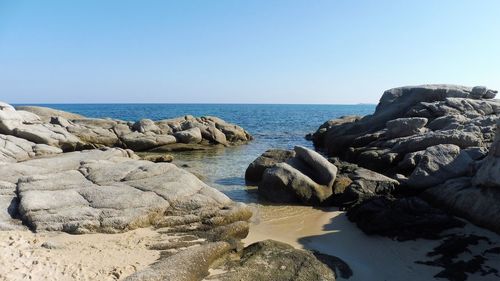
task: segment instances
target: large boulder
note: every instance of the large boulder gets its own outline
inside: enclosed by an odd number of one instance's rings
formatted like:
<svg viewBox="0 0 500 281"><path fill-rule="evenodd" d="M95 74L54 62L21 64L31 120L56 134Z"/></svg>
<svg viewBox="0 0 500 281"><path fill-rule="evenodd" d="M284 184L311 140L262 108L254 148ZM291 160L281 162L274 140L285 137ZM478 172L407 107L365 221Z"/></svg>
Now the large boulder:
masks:
<svg viewBox="0 0 500 281"><path fill-rule="evenodd" d="M295 157L291 157L284 163L278 163L264 170L262 178L258 185L259 194L271 201L276 202L301 202L305 204L314 205L319 204L329 198L332 193L332 189L337 173L337 168L317 152L304 147L296 146L294 150ZM287 159L288 153L281 153L280 155ZM272 159L273 162L278 159Z"/></svg>
<svg viewBox="0 0 500 281"><path fill-rule="evenodd" d="M195 128L188 129L183 131L176 132L174 135L178 142L183 143L192 143L196 144L201 142L203 138L202 137L201 131L200 129L195 127Z"/></svg>
<svg viewBox="0 0 500 281"><path fill-rule="evenodd" d="M312 280L331 281L335 281L335 272L324 263L318 260L313 253L307 251L295 249L291 246L283 243L271 240L265 240L251 245L244 249L239 260L227 264L221 268L224 272L219 274L215 274L204 280L216 280L225 281L242 280L246 281L255 280L269 281L282 280L307 281Z"/></svg>
<svg viewBox="0 0 500 281"><path fill-rule="evenodd" d="M285 162L289 159L295 156L295 152L294 151L278 149L270 149L265 152L260 156L253 161L247 168L245 174L245 181L252 183L258 183L262 178L264 171L269 168L278 163Z"/></svg>
<svg viewBox="0 0 500 281"><path fill-rule="evenodd" d="M262 180L259 184L258 189L260 195L273 202L284 203L297 203L301 202L305 204L314 205L318 204L327 199L332 193L332 189L317 183L297 169L286 163L279 163L265 170Z"/></svg>

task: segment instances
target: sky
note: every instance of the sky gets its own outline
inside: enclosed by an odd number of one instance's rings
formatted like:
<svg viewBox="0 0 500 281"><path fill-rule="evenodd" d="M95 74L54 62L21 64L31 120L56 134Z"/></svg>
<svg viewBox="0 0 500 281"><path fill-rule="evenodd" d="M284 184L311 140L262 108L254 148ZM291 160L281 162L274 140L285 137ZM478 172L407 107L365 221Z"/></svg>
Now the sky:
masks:
<svg viewBox="0 0 500 281"><path fill-rule="evenodd" d="M0 0L0 100L11 103L273 103L313 103L322 104L377 103L384 90L398 86L434 83L451 83L471 86L483 85L500 90L500 0L422 0L416 1L394 0L279 0L180 0L176 1L130 0L32 0Z"/></svg>

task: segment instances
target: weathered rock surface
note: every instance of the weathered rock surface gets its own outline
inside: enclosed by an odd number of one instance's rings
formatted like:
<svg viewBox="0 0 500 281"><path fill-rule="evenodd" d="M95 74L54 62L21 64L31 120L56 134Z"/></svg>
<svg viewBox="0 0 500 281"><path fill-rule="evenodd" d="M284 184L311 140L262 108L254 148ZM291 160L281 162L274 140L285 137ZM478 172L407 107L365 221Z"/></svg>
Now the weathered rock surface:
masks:
<svg viewBox="0 0 500 281"><path fill-rule="evenodd" d="M246 143L252 139L251 135L242 128L215 117L206 117L196 118L192 116L186 116L178 118L155 121L148 119L143 119L134 123L120 120L87 118L80 115L48 108L33 106L26 106L20 107L16 110L8 104L2 103L0 110L0 134L10 135L25 139L37 144L45 144L69 151L105 147L117 147L141 151L159 150L163 151L203 149L220 145L225 146Z"/></svg>
<svg viewBox="0 0 500 281"><path fill-rule="evenodd" d="M331 196L333 184L336 178L337 168L322 156L314 151L303 147L297 146L294 150L295 157L290 158L284 163L278 163L264 170L261 180L258 185L258 190L260 195L273 202L301 202L307 204L315 205L321 203ZM265 161L272 162L278 160L275 158L269 161L263 157L255 161ZM279 156L284 158L294 153L280 153ZM258 178L258 172L255 177Z"/></svg>
<svg viewBox="0 0 500 281"><path fill-rule="evenodd" d="M500 232L499 202L500 196L500 148L499 133L500 101L494 98L497 92L483 87L468 87L449 85L424 85L415 87L404 87L392 89L385 92L378 105L374 114L358 119L347 120L343 119L329 121L330 126L323 125L312 135L315 146L330 155L381 172L401 182L400 188L395 189L397 196L413 194L422 197L433 206L451 214L465 218L478 225ZM388 222L400 220L392 211L396 207L403 215L405 212L425 216L428 208L412 208L418 205L405 203L405 206L413 206L402 211L399 201L411 199L404 197L395 201L382 196L377 199L361 201L353 212L361 214L354 219L370 231L381 233L387 225L382 223L384 219ZM351 181L344 179L334 189L334 194L345 186L351 186ZM416 233L432 226L421 225L412 230ZM440 220L430 220L425 223L436 223ZM370 214L380 216L376 219L372 219ZM403 226L407 222L399 221Z"/></svg>
<svg viewBox="0 0 500 281"><path fill-rule="evenodd" d="M244 280L280 281L289 280L301 281L318 280L324 281L335 280L335 276L334 271L325 264L320 261L311 253L306 251L295 249L291 246L280 242L269 240L265 240L251 245L244 249L242 254L238 261L227 264L224 268L227 272L211 276L205 280L219 280L223 281Z"/></svg>
<svg viewBox="0 0 500 281"><path fill-rule="evenodd" d="M464 149L472 147L488 147L493 142L496 122L500 113L500 101L492 99L497 92L483 87L472 88L450 85L423 85L423 86L395 88L384 92L374 114L360 118L330 120L327 125L323 124L313 136L313 142L317 148L324 151L330 156L337 156L343 159L386 174L394 174L398 173L408 176L414 171L407 164L399 164L411 157L409 154L425 150L430 147L442 144L452 144Z"/></svg>
<svg viewBox="0 0 500 281"><path fill-rule="evenodd" d="M400 240L413 240L419 238L432 239L436 239L440 238L440 233L446 229L464 226L463 222L441 210L432 207L425 201L417 197L409 197L397 199L380 196L376 196L368 199L354 206L348 210L347 215L350 220L356 223L359 228L369 235L377 234L378 235L386 236Z"/></svg>
<svg viewBox="0 0 500 281"><path fill-rule="evenodd" d="M248 167L245 173L245 181L253 183L258 183L262 178L264 171L269 168L278 163L285 162L289 159L295 156L295 152L294 151L275 149L267 150L267 151L253 161Z"/></svg>
<svg viewBox="0 0 500 281"><path fill-rule="evenodd" d="M0 165L4 180L16 185L16 190L19 200L19 213L23 221L35 231L63 231L73 233L104 232L117 232L152 225L159 225L164 223L167 212L184 212L184 215L193 215L208 212L214 214L232 206L231 200L221 193L201 182L197 177L169 163L160 164L132 159L129 152L117 149L111 149L106 151L77 152L65 154L61 157L39 159L8 165Z"/></svg>
<svg viewBox="0 0 500 281"><path fill-rule="evenodd" d="M12 136L0 134L0 162L13 162L13 163L30 159L35 157L44 156L55 154L62 153L62 150L58 148L42 144L36 144L32 142L28 141L24 139Z"/></svg>
<svg viewBox="0 0 500 281"><path fill-rule="evenodd" d="M286 203L302 203L312 205L350 206L367 196L379 194L389 194L399 186L399 182L386 176L350 163L344 162L336 158L326 159L318 153L303 147L296 147L294 151L280 150L268 150L250 164L246 172L246 182L258 183L258 190L260 195L273 202Z"/></svg>
<svg viewBox="0 0 500 281"><path fill-rule="evenodd" d="M458 146L451 144L442 144L434 146L428 147L421 155L418 163L406 182L409 186L420 189L423 189L440 184L449 179L463 176L467 174L470 170L473 160L466 151L462 152Z"/></svg>
<svg viewBox="0 0 500 281"><path fill-rule="evenodd" d="M57 117L61 117L68 120L82 119L86 119L84 116L77 114L63 111L45 107L35 106L16 106L15 109L19 111L25 111L30 112L40 117L41 121L48 123L50 122L52 118Z"/></svg>

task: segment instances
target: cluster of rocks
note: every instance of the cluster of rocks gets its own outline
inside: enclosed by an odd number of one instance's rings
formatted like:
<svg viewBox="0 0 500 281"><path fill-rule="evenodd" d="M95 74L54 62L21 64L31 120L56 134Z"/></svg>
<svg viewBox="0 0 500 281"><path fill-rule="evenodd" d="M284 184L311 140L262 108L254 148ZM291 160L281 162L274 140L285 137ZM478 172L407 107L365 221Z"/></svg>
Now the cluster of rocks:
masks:
<svg viewBox="0 0 500 281"><path fill-rule="evenodd" d="M395 180L383 175L347 162L334 158L328 160L313 150L297 145L293 150L272 149L265 152L250 164L246 171L245 177L248 184L257 184L259 194L269 201L280 203L300 203L310 205L334 205L339 206L346 205L352 201L357 201L361 197L367 194L387 194L394 190L399 183Z"/></svg>
<svg viewBox="0 0 500 281"><path fill-rule="evenodd" d="M363 117L348 116L326 122L313 134L306 136L313 141L316 148L329 156L328 160L318 153L302 147L296 147L294 151L278 150L267 151L250 164L246 172L246 181L258 185L258 193L270 201L341 207L348 210L348 217L367 233L384 235L402 240L418 238L438 238L441 231L448 228L462 226L463 222L455 217L465 218L478 225L500 232L500 139L499 123L500 101L493 99L497 92L483 87L467 87L448 85L423 85L425 86L395 88L385 92L373 115Z"/></svg>
<svg viewBox="0 0 500 281"><path fill-rule="evenodd" d="M363 117L349 116L329 121L324 124L313 134L308 136L317 148L331 157L335 157L381 173L398 181L400 185L390 194L399 197L418 196L418 199L398 198L394 199L380 198L374 204L373 199L355 208L356 213L363 214L378 212L389 221L394 206L421 206L421 198L435 207L500 233L500 192L499 131L500 101L493 98L497 92L483 87L468 87L449 85L423 85L425 86L395 88L387 91L383 95L374 114ZM353 210L352 219L366 225L371 223L376 226L376 220L367 221L367 216L355 215ZM405 212L421 214L425 212L419 207ZM415 200L420 204L409 204L397 200Z"/></svg>
<svg viewBox="0 0 500 281"><path fill-rule="evenodd" d="M335 280L334 271L310 253L275 241L261 241L244 249L241 240L248 235L251 210L244 204L234 202L221 192L205 184L194 175L170 163L154 163L172 161L168 157L153 155L143 158L154 161L141 160L134 151L157 151L237 144L250 140L251 136L241 128L214 117L195 118L190 116L154 122L147 119L134 123L108 119L91 119L75 114L38 107L24 107L18 110L7 104L0 103L0 230L41 231L60 231L74 234L123 232L142 227L153 227L159 233L158 240L149 248L162 251L161 257L155 264L126 278L130 281L169 280L190 281L201 280L209 274L209 268L218 267L230 268L232 272L219 277L223 280L276 280L298 276L300 280L326 280ZM256 270L257 264L267 270Z"/></svg>
<svg viewBox="0 0 500 281"><path fill-rule="evenodd" d="M242 128L216 117L204 117L196 118L190 115L178 118L155 121L148 119L143 119L136 122L128 122L120 120L87 118L75 114L43 107L27 106L21 106L16 109L8 104L0 103L0 139L8 144L3 146L0 157L13 159L18 161L27 159L26 154L33 155L38 155L71 151L104 147L117 147L139 151L152 151L159 152L181 150L206 149L217 145L224 146L246 143L252 139L251 135ZM5 135L12 136L7 139Z"/></svg>

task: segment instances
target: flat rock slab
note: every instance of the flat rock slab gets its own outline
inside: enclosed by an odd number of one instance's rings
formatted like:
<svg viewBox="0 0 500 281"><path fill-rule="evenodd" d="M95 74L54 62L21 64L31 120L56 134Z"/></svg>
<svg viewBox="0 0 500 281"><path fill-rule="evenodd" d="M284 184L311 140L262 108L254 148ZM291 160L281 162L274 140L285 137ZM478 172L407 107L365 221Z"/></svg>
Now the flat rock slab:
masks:
<svg viewBox="0 0 500 281"><path fill-rule="evenodd" d="M213 214L226 208L230 210L234 204L228 197L203 183L194 175L169 163L156 163L136 159L130 152L122 149L107 149L68 153L55 157L31 160L19 163L0 166L4 183L2 189L2 205L7 204L9 200L15 202L19 201L18 212L24 223L36 231L63 231L71 233L110 232L119 232L164 222L168 212L176 212L181 215L202 214L204 210ZM7 216L2 215L2 221L7 221ZM201 217L195 215L195 219L202 221Z"/></svg>

